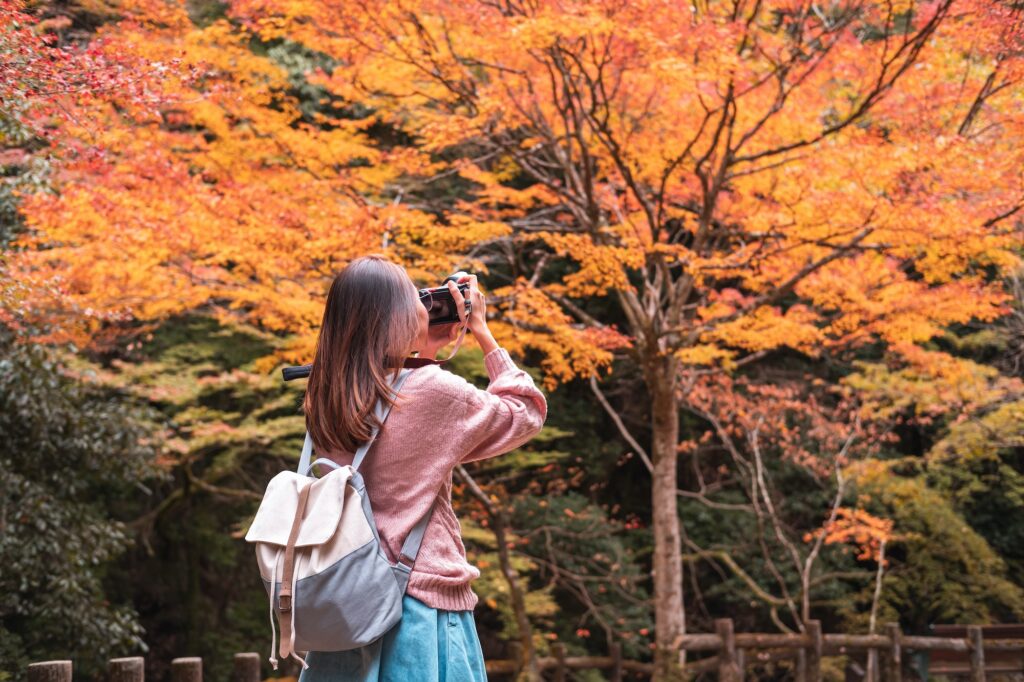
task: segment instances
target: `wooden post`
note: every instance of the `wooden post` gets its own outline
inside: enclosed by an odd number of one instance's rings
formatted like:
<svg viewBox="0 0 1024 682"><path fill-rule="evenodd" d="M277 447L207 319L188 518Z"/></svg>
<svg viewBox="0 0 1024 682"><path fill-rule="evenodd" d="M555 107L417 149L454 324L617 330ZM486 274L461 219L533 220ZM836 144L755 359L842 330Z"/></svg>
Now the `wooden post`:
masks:
<svg viewBox="0 0 1024 682"><path fill-rule="evenodd" d="M171 676L172 682L202 682L202 659L197 657L180 658L173 659L171 665Z"/></svg>
<svg viewBox="0 0 1024 682"><path fill-rule="evenodd" d="M808 620L805 625L806 629L806 634L810 639L810 645L807 651L806 660L806 680L809 682L821 682L821 660L823 649L823 639L822 635L821 624L819 620Z"/></svg>
<svg viewBox="0 0 1024 682"><path fill-rule="evenodd" d="M556 659L556 665L554 678L555 682L565 682L566 676L565 660L566 654L564 643L556 643L552 645L552 651Z"/></svg>
<svg viewBox="0 0 1024 682"><path fill-rule="evenodd" d="M887 623L885 627L887 634L891 640L887 658L887 682L901 682L902 668L901 645L901 641L902 634L898 623Z"/></svg>
<svg viewBox="0 0 1024 682"><path fill-rule="evenodd" d="M718 682L742 682L737 659L733 621L729 619L715 619L716 632L722 640L722 645L719 651L718 660Z"/></svg>
<svg viewBox="0 0 1024 682"><path fill-rule="evenodd" d="M967 633L971 648L970 653L970 678L971 682L986 682L984 652L982 638L982 630L980 626L976 625L969 625L967 628Z"/></svg>
<svg viewBox="0 0 1024 682"><path fill-rule="evenodd" d="M865 682L880 682L879 677L878 654L878 649L872 646L867 649L866 669Z"/></svg>
<svg viewBox="0 0 1024 682"><path fill-rule="evenodd" d="M260 654L250 652L248 653L238 653L233 656L233 663L232 682L261 682L261 667Z"/></svg>
<svg viewBox="0 0 1024 682"><path fill-rule="evenodd" d="M610 677L610 682L622 682L623 664L622 657L621 642L613 642L610 646L610 656L611 654L613 664Z"/></svg>
<svg viewBox="0 0 1024 682"><path fill-rule="evenodd" d="M128 657L126 658L117 658L108 660L108 667L107 682L144 682L144 659L141 657Z"/></svg>
<svg viewBox="0 0 1024 682"><path fill-rule="evenodd" d="M71 682L72 676L72 661L68 660L62 660L58 661L48 661L29 664L27 671L27 676L28 682Z"/></svg>

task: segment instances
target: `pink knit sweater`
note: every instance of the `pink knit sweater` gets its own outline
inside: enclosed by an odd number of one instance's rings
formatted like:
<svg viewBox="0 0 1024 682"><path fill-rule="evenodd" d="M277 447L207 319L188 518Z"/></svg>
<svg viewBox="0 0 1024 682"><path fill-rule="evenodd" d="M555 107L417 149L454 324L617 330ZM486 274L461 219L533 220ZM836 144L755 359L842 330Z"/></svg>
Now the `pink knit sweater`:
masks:
<svg viewBox="0 0 1024 682"><path fill-rule="evenodd" d="M497 348L484 357L490 381L487 390L478 389L461 377L434 365L418 368L406 379L396 403L361 467L381 539L390 559L394 562L409 531L437 498L406 592L433 608L449 610L472 610L478 600L469 583L481 573L467 561L459 523L451 505L452 473L457 464L500 455L521 446L537 434L546 419L546 399L528 374L516 367L505 349ZM352 462L353 452L338 451L320 454L344 465Z"/></svg>

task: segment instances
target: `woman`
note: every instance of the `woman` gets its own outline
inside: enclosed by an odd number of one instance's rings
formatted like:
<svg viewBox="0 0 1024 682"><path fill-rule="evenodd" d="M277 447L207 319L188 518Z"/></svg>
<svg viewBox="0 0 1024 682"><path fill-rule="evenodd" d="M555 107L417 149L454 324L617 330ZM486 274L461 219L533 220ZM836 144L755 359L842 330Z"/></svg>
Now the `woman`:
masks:
<svg viewBox="0 0 1024 682"><path fill-rule="evenodd" d="M452 471L458 464L500 455L525 443L539 431L546 417L546 400L527 373L517 368L505 350L499 347L487 326L484 298L474 276L467 276L471 306L467 322L463 298L453 282L448 285L456 299L459 315L482 348L490 384L484 391L434 364L415 369L406 380L385 423L361 467L383 545L394 562L410 529L426 514L432 512L404 599L402 620L386 636L369 646L349 652L310 652L300 682L413 682L422 681L474 682L487 679L472 612L477 600L469 584L480 572L467 562L459 524L451 505ZM460 325L429 326L427 310L405 270L381 257L369 256L352 261L336 278L329 293L304 404L308 429L318 456L350 465L355 449L369 437L377 399L388 400L395 370L409 354L432 358L455 336Z"/></svg>

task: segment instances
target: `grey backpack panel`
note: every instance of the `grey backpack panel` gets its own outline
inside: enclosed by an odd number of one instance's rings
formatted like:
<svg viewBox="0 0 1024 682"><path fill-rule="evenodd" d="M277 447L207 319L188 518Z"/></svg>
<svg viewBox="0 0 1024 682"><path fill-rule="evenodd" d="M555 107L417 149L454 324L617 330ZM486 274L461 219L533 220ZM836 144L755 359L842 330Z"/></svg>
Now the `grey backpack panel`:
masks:
<svg viewBox="0 0 1024 682"><path fill-rule="evenodd" d="M351 649L374 641L387 632L401 619L404 583L400 584L395 576L396 570L382 557L377 555L378 546L371 542L337 562L329 569L297 581L293 606L295 613L295 649L299 651L338 651ZM346 594L353 597L343 603L331 597L338 594ZM279 593L281 582L276 584L275 597ZM269 592L269 581L263 581L265 587Z"/></svg>

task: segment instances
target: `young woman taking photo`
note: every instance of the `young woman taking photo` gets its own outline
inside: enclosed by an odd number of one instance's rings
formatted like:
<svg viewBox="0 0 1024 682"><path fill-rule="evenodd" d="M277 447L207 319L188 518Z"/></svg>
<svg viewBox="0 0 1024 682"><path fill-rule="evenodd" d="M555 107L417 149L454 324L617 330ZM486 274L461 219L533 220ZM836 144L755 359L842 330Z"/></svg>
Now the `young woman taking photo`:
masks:
<svg viewBox="0 0 1024 682"><path fill-rule="evenodd" d="M452 473L457 465L506 453L524 444L540 430L546 417L546 400L527 373L519 369L495 340L487 326L484 301L475 276L466 276L470 312L467 319L461 291L449 282L461 318L482 348L490 385L484 391L435 364L415 368L400 389L389 414L361 467L382 544L394 562L409 532L424 515L431 514L406 590L401 621L381 639L361 649L338 652L310 652L299 682L474 682L487 679L473 614L477 598L470 585L480 572L467 561L459 524L451 505ZM329 292L304 404L307 427L318 455L344 465L351 464L355 450L371 436L376 402L391 398L391 382L403 359L413 354L431 359L456 336L461 324L431 325L419 292L403 268L378 256L355 259L336 277Z"/></svg>

